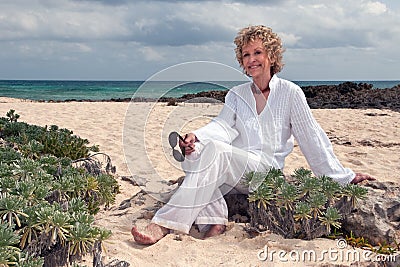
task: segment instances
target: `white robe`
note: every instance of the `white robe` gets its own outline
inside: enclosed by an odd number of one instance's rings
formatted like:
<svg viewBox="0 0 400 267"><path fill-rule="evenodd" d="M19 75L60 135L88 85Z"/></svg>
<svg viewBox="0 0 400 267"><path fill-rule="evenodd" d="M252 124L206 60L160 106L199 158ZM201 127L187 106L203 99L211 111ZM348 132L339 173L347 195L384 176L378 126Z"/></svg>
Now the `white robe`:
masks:
<svg viewBox="0 0 400 267"><path fill-rule="evenodd" d="M208 124L193 132L200 142L196 144L196 151L186 158L182 165L186 175L185 180L166 205L159 210L153 218L152 222L168 228L188 233L192 224L197 223L202 231L208 224L227 224L228 211L223 196L233 188L243 193L248 193L248 189L242 182L243 175L250 171L266 171L272 166L283 170L285 157L293 150L293 136L295 137L312 170L316 176L327 175L342 184L348 184L355 176L354 172L342 166L334 154L331 143L325 133L313 117L301 88L289 81L281 79L274 75L269 83L270 93L265 108L257 115L255 99L249 83L242 84L231 89L226 96L224 106L219 115Z"/></svg>
<svg viewBox="0 0 400 267"><path fill-rule="evenodd" d="M212 122L194 132L199 140L216 139L231 144L236 147L255 153L260 154L276 168L283 169L286 156L293 150L294 143L293 136L295 137L312 170L316 176L327 175L342 184L348 184L355 176L354 171L343 167L334 154L332 146L326 134L314 118L301 88L292 82L279 78L275 74L269 83L270 91L266 106L261 113L257 116L255 99L250 87L251 83L247 83L234 87L228 92L223 110ZM232 133L235 129L238 133ZM216 133L224 133L216 135Z"/></svg>

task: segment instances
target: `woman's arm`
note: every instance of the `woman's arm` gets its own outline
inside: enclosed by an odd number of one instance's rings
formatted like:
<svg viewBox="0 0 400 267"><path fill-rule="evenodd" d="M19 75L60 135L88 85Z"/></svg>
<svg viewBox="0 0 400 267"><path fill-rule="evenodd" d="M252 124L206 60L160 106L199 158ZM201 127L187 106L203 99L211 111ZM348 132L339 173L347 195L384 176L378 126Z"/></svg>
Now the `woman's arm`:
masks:
<svg viewBox="0 0 400 267"><path fill-rule="evenodd" d="M318 176L325 175L330 177L342 184L347 184L351 182L356 178L356 174L349 168L344 168L335 155L330 141L326 134L314 118L306 101L304 94L300 88L293 93L293 96L291 106L291 112L290 121L293 134L299 144L301 150L305 156L314 174Z"/></svg>
<svg viewBox="0 0 400 267"><path fill-rule="evenodd" d="M197 139L201 141L209 139L218 140L227 143L231 143L238 135L238 131L234 127L236 120L236 113L237 101L235 93L231 91L229 91L226 96L224 105L221 111L217 117L212 119L212 121L205 126L196 130L193 132Z"/></svg>

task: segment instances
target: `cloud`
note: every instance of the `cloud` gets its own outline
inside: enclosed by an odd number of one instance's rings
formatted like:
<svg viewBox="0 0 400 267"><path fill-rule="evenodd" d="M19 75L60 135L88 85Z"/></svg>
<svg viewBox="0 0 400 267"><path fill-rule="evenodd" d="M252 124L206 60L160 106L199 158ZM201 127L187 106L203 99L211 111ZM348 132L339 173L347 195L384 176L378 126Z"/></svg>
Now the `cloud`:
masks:
<svg viewBox="0 0 400 267"><path fill-rule="evenodd" d="M320 69L324 69L323 64L333 63L338 64L341 59L332 59L338 56L348 59L354 55L355 61L368 65L372 60L390 62L380 73L394 73L393 69L398 69L399 59L397 45L400 41L400 29L396 26L400 18L399 6L385 0L378 1L362 0L339 0L335 1L319 0L296 1L292 0L250 1L241 0L207 1L173 0L161 1L141 0L137 1L119 0L115 1L97 0L1 0L0 5L0 74L9 77L13 71L18 75L18 68L7 68L6 64L17 66L38 65L42 66L43 75L59 73L57 77L65 75L72 76L84 73L102 78L130 76L145 77L169 65L194 60L211 60L237 67L233 51L233 39L240 28L253 24L263 24L269 26L280 35L284 43L288 62L311 61ZM295 75L302 72L293 70L287 65L285 75ZM317 54L325 62L316 62L312 57ZM59 62L69 62L61 68ZM37 74L39 70L29 72Z"/></svg>
<svg viewBox="0 0 400 267"><path fill-rule="evenodd" d="M142 54L145 60L148 61L158 61L163 60L163 55L154 49L150 47L143 47L138 50L142 53Z"/></svg>
<svg viewBox="0 0 400 267"><path fill-rule="evenodd" d="M385 4L380 2L367 2L364 6L364 10L369 14L376 15L380 15L384 13L388 10Z"/></svg>

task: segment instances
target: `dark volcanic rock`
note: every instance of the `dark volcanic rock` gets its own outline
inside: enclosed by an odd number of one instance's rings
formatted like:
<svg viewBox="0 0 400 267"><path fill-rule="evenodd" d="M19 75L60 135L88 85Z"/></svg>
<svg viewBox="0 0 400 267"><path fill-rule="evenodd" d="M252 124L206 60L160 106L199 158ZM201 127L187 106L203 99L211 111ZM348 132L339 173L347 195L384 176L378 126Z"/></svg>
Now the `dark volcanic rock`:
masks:
<svg viewBox="0 0 400 267"><path fill-rule="evenodd" d="M213 103L218 102L224 102L226 94L227 94L228 90L224 90L226 91L207 91L194 94L188 94L184 95L177 100L185 102L187 101L190 102L190 100L194 99L203 100L200 102L209 102Z"/></svg>
<svg viewBox="0 0 400 267"><path fill-rule="evenodd" d="M347 82L337 85L306 86L302 88L305 94L308 103L311 108L386 108L394 110L400 110L400 85L389 89L373 89L372 84L360 83Z"/></svg>
<svg viewBox="0 0 400 267"><path fill-rule="evenodd" d="M378 108L380 109L385 108L400 111L400 84L392 88L382 89L374 89L372 85L364 83L345 82L338 85L305 86L302 89L307 99L309 106L314 109L329 108L335 109L336 108ZM223 102L226 94L229 91L208 91L195 94L187 94L177 99L177 101L182 102L191 100L195 102L213 102L212 99ZM159 99L163 102L167 102L169 99Z"/></svg>

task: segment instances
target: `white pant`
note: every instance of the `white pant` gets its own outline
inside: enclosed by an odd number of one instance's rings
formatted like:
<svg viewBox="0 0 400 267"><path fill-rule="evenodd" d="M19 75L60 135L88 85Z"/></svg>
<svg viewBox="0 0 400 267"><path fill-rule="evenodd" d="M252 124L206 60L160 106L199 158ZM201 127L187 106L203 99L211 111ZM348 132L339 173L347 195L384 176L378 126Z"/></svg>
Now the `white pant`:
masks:
<svg viewBox="0 0 400 267"><path fill-rule="evenodd" d="M250 171L266 171L269 165L265 163L261 162L261 156L232 146L223 142L210 140L203 143L196 143L196 151L189 155L182 164L182 167L185 172L186 176L183 182L171 198L155 215L152 222L170 229L188 233L193 223L199 224L200 230L204 230L208 224L227 224L228 212L226 203L223 196L234 188L240 193L248 194L248 186L243 184L243 175Z"/></svg>

